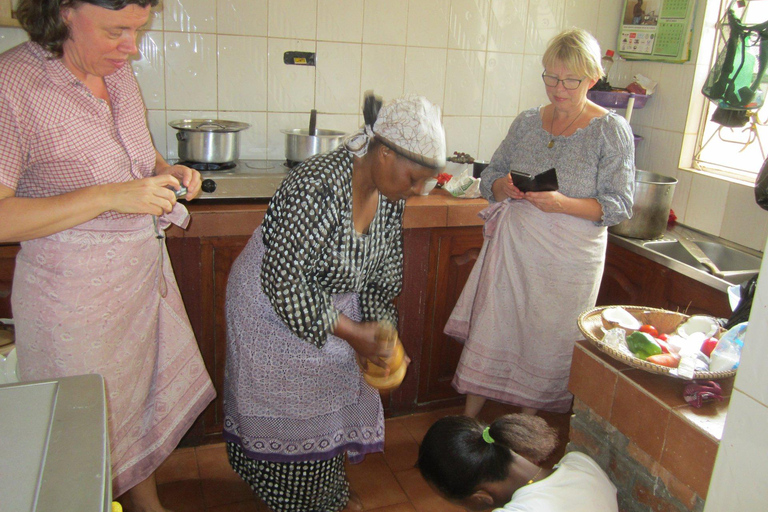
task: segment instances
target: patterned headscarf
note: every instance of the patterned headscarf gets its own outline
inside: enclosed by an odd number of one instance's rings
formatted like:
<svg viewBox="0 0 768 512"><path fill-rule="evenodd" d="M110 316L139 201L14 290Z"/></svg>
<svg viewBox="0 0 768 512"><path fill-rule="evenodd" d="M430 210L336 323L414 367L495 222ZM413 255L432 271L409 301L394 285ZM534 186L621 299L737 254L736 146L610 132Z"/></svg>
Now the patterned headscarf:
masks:
<svg viewBox="0 0 768 512"><path fill-rule="evenodd" d="M369 91L366 95L363 111L365 124L361 129L347 137L344 142L345 147L356 156L361 157L367 153L369 143L374 137L382 143L400 155L426 167L437 169L443 168L446 163L446 151L445 132L441 122L441 112L439 107L429 102L426 98L411 94L393 100L382 106L382 102Z"/></svg>

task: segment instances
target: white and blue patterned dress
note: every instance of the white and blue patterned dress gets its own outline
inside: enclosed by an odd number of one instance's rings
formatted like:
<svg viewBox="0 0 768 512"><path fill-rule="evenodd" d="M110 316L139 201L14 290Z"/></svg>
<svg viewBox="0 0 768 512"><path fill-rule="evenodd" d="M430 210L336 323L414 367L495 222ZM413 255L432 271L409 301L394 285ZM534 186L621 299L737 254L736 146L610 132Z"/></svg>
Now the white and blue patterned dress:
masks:
<svg viewBox="0 0 768 512"><path fill-rule="evenodd" d="M226 311L228 340L224 396L224 438L237 446L249 459L281 463L326 461L347 453L352 462L362 460L364 454L383 450L384 418L379 393L364 381L351 345L331 334L340 312L357 321L389 320L397 325L397 312L392 302L402 287L402 215L405 201L391 202L380 195L377 211L366 235L355 232L352 216L352 185L353 157L344 147L312 158L292 170L271 201L266 217L234 264L227 285Z"/></svg>

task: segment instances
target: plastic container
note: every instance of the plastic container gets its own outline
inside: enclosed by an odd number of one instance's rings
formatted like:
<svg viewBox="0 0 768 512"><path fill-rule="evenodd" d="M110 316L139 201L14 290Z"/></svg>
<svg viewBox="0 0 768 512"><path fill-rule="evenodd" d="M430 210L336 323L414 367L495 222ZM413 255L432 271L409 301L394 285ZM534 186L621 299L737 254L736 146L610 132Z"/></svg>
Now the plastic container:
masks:
<svg viewBox="0 0 768 512"><path fill-rule="evenodd" d="M603 77L607 80L610 70L614 62L614 51L609 49L601 59L601 63L603 68L604 73Z"/></svg>
<svg viewBox="0 0 768 512"><path fill-rule="evenodd" d="M649 95L642 95L621 91L599 91L591 90L587 92L587 98L597 104L606 108L624 109L627 108L630 96L635 98L633 109L639 109L643 108L649 99Z"/></svg>
<svg viewBox="0 0 768 512"><path fill-rule="evenodd" d="M389 391L398 387L402 382L405 376L407 367L405 360L405 354L403 346L394 327L387 323L381 323L376 336L378 343L391 347L392 351L391 354L385 361L389 369L389 375L386 374L386 370L369 362L367 367L363 372L363 376L367 383L380 391Z"/></svg>

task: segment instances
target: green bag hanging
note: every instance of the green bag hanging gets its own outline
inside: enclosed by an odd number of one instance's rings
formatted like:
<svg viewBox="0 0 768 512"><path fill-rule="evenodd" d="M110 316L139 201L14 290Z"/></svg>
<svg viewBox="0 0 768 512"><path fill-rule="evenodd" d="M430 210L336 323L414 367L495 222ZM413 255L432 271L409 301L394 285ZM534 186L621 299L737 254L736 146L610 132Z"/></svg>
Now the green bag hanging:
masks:
<svg viewBox="0 0 768 512"><path fill-rule="evenodd" d="M768 62L768 21L760 24L748 26L737 17L730 8L727 14L727 25L723 27L724 34L727 28L726 46L720 51L716 62L710 72L702 90L704 95L717 103L719 108L739 110L757 110L763 105L768 87L768 78L765 73Z"/></svg>

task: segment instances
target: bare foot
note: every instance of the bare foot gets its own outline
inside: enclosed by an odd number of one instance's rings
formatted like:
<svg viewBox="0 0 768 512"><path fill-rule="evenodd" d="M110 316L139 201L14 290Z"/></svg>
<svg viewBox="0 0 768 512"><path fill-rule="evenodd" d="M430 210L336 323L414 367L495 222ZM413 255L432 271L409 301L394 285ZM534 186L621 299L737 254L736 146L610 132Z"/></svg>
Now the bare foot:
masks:
<svg viewBox="0 0 768 512"><path fill-rule="evenodd" d="M343 512L358 512L364 510L362 502L358 494L354 491L350 491L350 497L348 502L346 506L343 510Z"/></svg>

